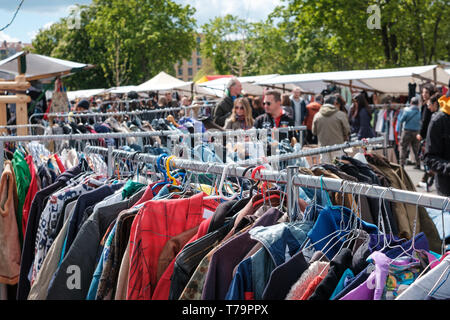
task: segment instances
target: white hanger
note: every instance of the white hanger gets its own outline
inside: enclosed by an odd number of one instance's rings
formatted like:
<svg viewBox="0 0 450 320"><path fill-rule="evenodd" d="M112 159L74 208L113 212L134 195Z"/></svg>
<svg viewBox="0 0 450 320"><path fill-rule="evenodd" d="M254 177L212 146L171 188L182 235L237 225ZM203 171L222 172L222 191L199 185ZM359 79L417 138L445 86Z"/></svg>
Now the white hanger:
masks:
<svg viewBox="0 0 450 320"><path fill-rule="evenodd" d="M203 198L206 200L210 200L221 199L229 201L234 199L240 194L238 193L234 193L231 197L227 197L223 195L222 190L226 174L229 168L238 164L235 163L230 163L225 165L221 178L218 191L220 195L216 196L210 196Z"/></svg>

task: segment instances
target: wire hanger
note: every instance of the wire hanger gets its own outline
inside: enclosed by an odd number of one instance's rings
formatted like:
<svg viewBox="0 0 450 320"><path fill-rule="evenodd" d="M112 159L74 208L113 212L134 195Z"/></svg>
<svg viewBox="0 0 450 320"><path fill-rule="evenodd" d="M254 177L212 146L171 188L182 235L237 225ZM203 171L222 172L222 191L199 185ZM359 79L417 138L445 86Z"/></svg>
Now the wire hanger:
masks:
<svg viewBox="0 0 450 320"><path fill-rule="evenodd" d="M396 260L402 256L402 253L412 258L412 259L416 261L418 260L413 254L418 250L415 248L415 244L416 228L417 223L419 208L419 204L420 200L423 195L424 194L420 194L416 204L416 215L413 224L413 232L411 241L411 245L409 248L405 250L402 245L393 246L392 248L400 247L403 251L399 255L392 260L392 262ZM410 251L412 252L410 254L409 250Z"/></svg>
<svg viewBox="0 0 450 320"><path fill-rule="evenodd" d="M436 261L431 261L421 273L416 280L421 278L431 267L432 265L436 263ZM442 219L443 219L443 215L445 212L447 208L447 207L450 203L450 198L446 198L448 199L445 199L442 209ZM443 225L443 236L442 253L442 257L444 256L446 252L445 247L445 242L446 236L445 238L444 224ZM443 223L445 222L444 221L441 222ZM432 291L431 289L430 292Z"/></svg>

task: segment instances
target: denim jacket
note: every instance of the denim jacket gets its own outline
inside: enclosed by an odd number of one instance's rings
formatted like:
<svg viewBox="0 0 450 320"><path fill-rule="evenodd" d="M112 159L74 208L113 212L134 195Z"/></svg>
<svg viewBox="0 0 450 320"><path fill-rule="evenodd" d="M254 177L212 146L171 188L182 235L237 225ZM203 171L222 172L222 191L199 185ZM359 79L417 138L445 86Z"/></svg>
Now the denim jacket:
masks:
<svg viewBox="0 0 450 320"><path fill-rule="evenodd" d="M238 267L237 271L226 297L227 300L261 300L266 286L270 278L271 272L278 266L297 253L303 243L307 239L307 234L313 225L313 221L303 221L305 222L286 223L282 223L266 227L256 227L249 231L251 237L261 243L263 247L250 257L242 261Z"/></svg>

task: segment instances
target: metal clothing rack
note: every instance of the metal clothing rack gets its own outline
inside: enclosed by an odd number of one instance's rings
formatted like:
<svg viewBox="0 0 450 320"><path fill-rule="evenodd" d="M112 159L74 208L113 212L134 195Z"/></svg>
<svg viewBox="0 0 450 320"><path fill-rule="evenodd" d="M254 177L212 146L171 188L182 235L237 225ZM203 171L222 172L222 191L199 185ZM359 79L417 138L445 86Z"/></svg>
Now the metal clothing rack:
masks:
<svg viewBox="0 0 450 320"><path fill-rule="evenodd" d="M385 104L371 104L368 106L376 109L393 108L401 108L410 106L410 104L398 103L389 103Z"/></svg>
<svg viewBox="0 0 450 320"><path fill-rule="evenodd" d="M269 163L275 161L284 161L315 155L325 154L330 152L337 151L352 147L362 147L371 145L375 145L381 143L383 144L383 149L386 149L386 141L385 137L374 138L361 140L342 144L321 147L307 150L303 150L300 152L272 156L265 158L251 159L238 162L238 164L243 166L256 165L261 165L265 163Z"/></svg>
<svg viewBox="0 0 450 320"><path fill-rule="evenodd" d="M141 132L119 133L101 133L79 134L72 134L50 135L28 136L0 136L0 172L2 172L4 167L4 142L30 142L35 141L44 142L48 142L68 140L82 141L85 140L108 139L135 138L144 138L164 136L172 135L175 133L169 129L165 131L155 131Z"/></svg>
<svg viewBox="0 0 450 320"><path fill-rule="evenodd" d="M174 108L158 109L150 110L130 111L126 111L99 113L92 112L88 113L77 112L57 113L36 113L30 116L29 121L31 124L31 120L35 117L41 116L45 116L55 118L71 118L69 117L78 118L104 117L118 116L123 115L130 115L128 116L136 115L140 115L156 113L168 113L174 111L179 111L184 108L180 107L178 108Z"/></svg>
<svg viewBox="0 0 450 320"><path fill-rule="evenodd" d="M0 126L0 132L4 131L5 130L13 130L21 128L26 128L30 129L30 135L33 135L31 129L33 129L33 128L45 130L45 128L43 125L37 124L27 124L25 125L12 125Z"/></svg>
<svg viewBox="0 0 450 320"><path fill-rule="evenodd" d="M293 187L296 186L319 189L336 192L341 192L388 200L390 201L404 203L447 211L450 206L450 197L446 197L403 190L347 181L341 179L337 179L299 174L298 167L290 167L285 171L262 170L256 173L254 179L279 184L286 184L288 193L288 203L291 202L288 210L293 208L292 199L298 199L291 194L299 189ZM251 179L252 172L245 167L240 166L236 163L228 164L208 163L177 158L174 158L170 160L174 168L182 169L195 172L206 173ZM141 153L136 153L119 150L114 150L98 147L87 147L85 153L93 153L107 155L116 159L132 159L137 162L151 163L155 165L159 157L152 155Z"/></svg>
<svg viewBox="0 0 450 320"><path fill-rule="evenodd" d="M175 132L172 130L162 130L158 131L135 132L125 133L101 133L79 134L44 135L34 136L33 135L27 136L0 136L0 172L3 172L4 156L3 158L4 150L4 142L25 142L38 141L42 142L70 140L85 140L108 139L135 138L145 138L166 136L167 137L194 136L200 134L195 134ZM233 130L213 132L206 134L202 134L207 137L211 135L220 136L226 135L235 136L243 136L251 133L255 131L258 132L267 132L271 130L286 131L294 130L300 127L286 127L288 128L268 129L254 129L254 131L238 131L231 131Z"/></svg>

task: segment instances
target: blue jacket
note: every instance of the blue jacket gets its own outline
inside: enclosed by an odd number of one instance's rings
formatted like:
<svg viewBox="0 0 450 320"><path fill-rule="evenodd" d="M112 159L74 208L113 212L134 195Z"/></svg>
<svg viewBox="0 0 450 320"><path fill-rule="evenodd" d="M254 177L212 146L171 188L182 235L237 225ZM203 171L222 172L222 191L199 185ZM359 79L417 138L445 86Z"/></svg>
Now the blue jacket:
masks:
<svg viewBox="0 0 450 320"><path fill-rule="evenodd" d="M399 125L400 129L403 123L403 129L407 130L416 131L420 131L421 127L421 113L418 106L411 106L413 107L406 108L401 115L398 122L399 122L398 127Z"/></svg>
<svg viewBox="0 0 450 320"><path fill-rule="evenodd" d="M332 207L328 206L321 210L317 219L312 229L307 233L315 249L323 252L330 261L338 253L345 241L344 235L352 230L348 225L354 223L355 217L351 210L345 207ZM362 229L368 233L378 233L378 227L357 218L356 218ZM343 210L343 229L341 232L341 218L342 214L341 209ZM351 215L353 221L349 221Z"/></svg>
<svg viewBox="0 0 450 320"><path fill-rule="evenodd" d="M270 278L272 271L278 266L286 262L286 256L287 252L291 257L297 253L303 243L307 238L307 233L312 227L313 221L303 221L305 222L287 223L282 223L266 227L256 227L249 231L252 238L257 240L263 244L263 247L250 257L242 261L239 265L228 292L225 299L228 300L261 300L263 296L264 290Z"/></svg>

